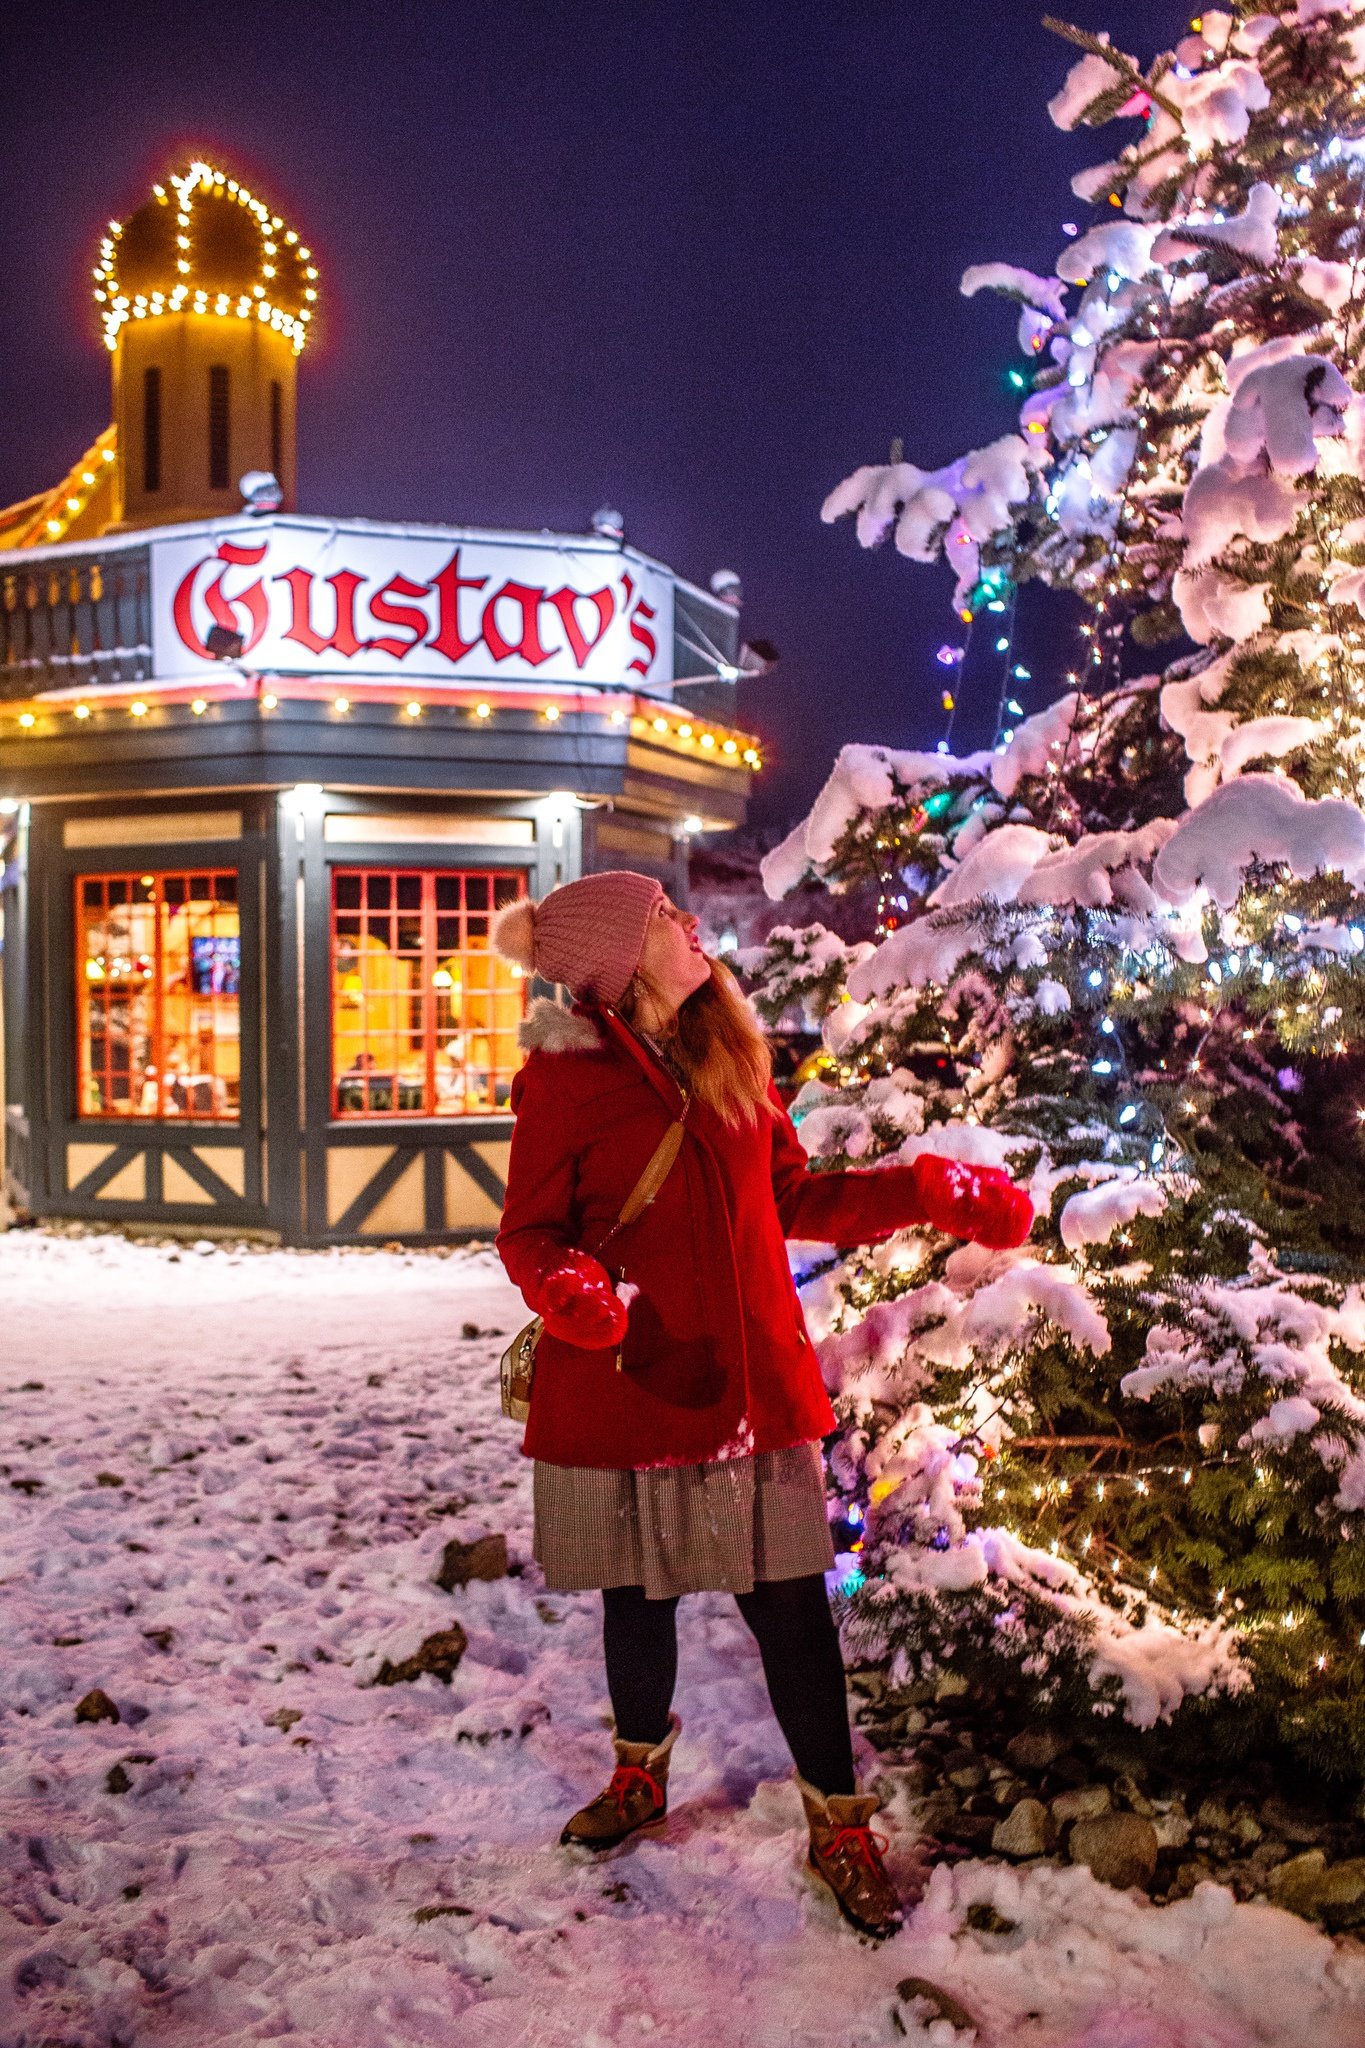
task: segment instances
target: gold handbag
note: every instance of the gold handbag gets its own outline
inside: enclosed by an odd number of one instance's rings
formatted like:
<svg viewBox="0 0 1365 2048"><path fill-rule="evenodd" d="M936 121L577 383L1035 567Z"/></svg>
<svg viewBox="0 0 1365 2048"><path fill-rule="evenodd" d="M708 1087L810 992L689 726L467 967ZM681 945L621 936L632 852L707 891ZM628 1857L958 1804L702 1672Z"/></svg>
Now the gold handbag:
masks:
<svg viewBox="0 0 1365 2048"><path fill-rule="evenodd" d="M544 1327L543 1319L538 1316L520 1330L503 1353L500 1362L500 1386L502 1414L523 1425L528 1419L536 1352ZM682 1141L687 1104L685 1099L681 1115L669 1126L623 1205L616 1222L591 1255L598 1257L618 1231L634 1222L655 1199L676 1160ZM617 1349L617 1370L621 1370L621 1353Z"/></svg>

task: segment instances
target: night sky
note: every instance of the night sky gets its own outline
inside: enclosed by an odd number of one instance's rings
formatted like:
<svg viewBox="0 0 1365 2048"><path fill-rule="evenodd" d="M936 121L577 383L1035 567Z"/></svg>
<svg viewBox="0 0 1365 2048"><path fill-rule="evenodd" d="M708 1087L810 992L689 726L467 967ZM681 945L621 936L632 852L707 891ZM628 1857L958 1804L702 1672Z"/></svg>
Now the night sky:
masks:
<svg viewBox="0 0 1365 2048"><path fill-rule="evenodd" d="M918 0L588 0L379 5L63 6L59 0L10 27L0 89L0 504L51 484L109 421L108 358L97 334L89 271L99 231L192 152L244 177L312 243L322 267L322 308L300 373L301 510L580 531L603 500L620 505L631 540L702 584L721 565L744 576L746 632L778 643L781 668L742 691L741 714L769 743L755 818L786 819L815 791L843 740L930 744L939 732L937 645L956 636L948 575L856 548L850 527L822 528L817 509L830 486L902 434L907 458L933 466L1008 429L1015 312L1004 302L957 291L966 264L998 257L1050 271L1063 219L1088 219L1067 180L1132 128L1059 136L1044 109L1072 57L1039 23L1045 0L930 6ZM1089 0L1072 14L1145 59L1182 33L1190 10L1166 0ZM1017 654L1036 671L1029 708L1052 695L1068 639L1064 601L1030 588L1021 599ZM967 677L955 746L990 738L1000 670L986 658Z"/></svg>

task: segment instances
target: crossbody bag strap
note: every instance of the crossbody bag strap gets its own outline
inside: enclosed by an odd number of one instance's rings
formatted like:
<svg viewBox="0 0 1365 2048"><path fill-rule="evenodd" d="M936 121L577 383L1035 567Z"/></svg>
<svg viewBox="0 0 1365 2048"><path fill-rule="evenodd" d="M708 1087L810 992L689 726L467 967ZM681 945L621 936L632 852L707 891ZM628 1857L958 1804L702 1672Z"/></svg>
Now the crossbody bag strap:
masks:
<svg viewBox="0 0 1365 2048"><path fill-rule="evenodd" d="M634 1222L653 1201L663 1186L678 1156L684 1134L687 1103L685 1099L681 1115L669 1126L622 1206L616 1222L599 1244L594 1255L599 1256L614 1236L623 1228Z"/></svg>

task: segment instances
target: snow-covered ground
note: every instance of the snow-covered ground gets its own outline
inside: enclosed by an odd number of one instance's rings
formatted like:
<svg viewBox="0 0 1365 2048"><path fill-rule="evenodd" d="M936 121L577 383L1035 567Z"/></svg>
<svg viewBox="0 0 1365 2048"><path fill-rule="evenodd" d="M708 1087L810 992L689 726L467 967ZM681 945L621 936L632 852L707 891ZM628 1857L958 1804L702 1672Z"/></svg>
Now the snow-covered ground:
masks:
<svg viewBox="0 0 1365 2048"><path fill-rule="evenodd" d="M288 2040L302 2048L635 2048L798 2048L967 2039L896 1993L909 1977L932 1979L978 2018L980 2042L1023 2048L1358 2048L1365 2039L1365 1954L1212 1886L1165 1910L1099 1887L1083 1868L940 1867L906 1931L878 1950L858 1942L803 1877L800 1810L751 1641L724 1595L684 1601L672 1818L666 1836L589 1865L555 1846L560 1819L603 1781L607 1713L594 1598L545 1595L529 1555L529 1471L496 1407L497 1338L523 1315L490 1254L297 1253L150 1245L15 1232L0 1236L0 1951L2 2048L146 2048ZM445 1541L503 1530L522 1574L445 1595L430 1581ZM366 1678L457 1618L470 1641L454 1680L375 1687ZM97 1685L120 1706L120 1724L75 1724L74 1703ZM1009 1935L974 1931L965 1916L981 1900L1017 1925ZM905 1829L890 1862L911 1867ZM116 1764L130 1789L105 1787Z"/></svg>

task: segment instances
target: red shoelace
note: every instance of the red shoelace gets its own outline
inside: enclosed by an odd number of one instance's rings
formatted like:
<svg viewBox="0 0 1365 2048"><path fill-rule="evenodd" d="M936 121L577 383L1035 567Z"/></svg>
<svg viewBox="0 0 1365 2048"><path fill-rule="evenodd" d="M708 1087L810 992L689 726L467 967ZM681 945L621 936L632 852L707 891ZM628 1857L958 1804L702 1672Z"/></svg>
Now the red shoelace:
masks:
<svg viewBox="0 0 1365 2048"><path fill-rule="evenodd" d="M876 1875L885 1876L880 1859L889 1846L889 1839L866 1824L861 1826L842 1825L836 1832L826 1854L834 1859L844 1847L851 1851L855 1861L864 1862Z"/></svg>
<svg viewBox="0 0 1365 2048"><path fill-rule="evenodd" d="M626 1800L630 1791L638 1784L648 1788L655 1812L664 1806L664 1793L652 1775L643 1767L631 1765L619 1765L613 1773L608 1789L616 1798L619 1815L624 1823L626 1816Z"/></svg>

